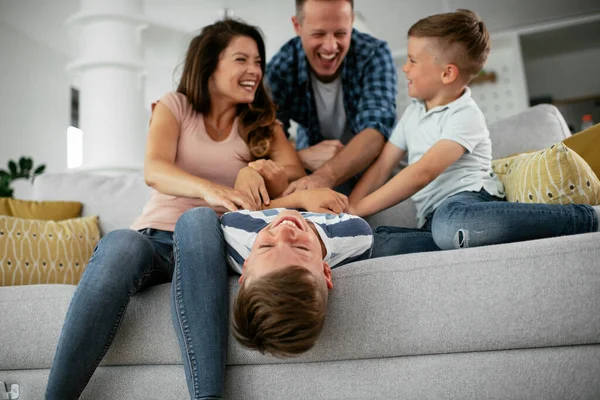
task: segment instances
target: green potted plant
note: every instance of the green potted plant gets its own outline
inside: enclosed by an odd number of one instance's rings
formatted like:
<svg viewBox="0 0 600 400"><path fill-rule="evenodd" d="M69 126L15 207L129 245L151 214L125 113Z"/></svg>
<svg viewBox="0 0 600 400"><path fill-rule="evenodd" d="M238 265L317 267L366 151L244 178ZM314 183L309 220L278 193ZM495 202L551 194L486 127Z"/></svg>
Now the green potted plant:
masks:
<svg viewBox="0 0 600 400"><path fill-rule="evenodd" d="M21 157L18 162L18 163L13 160L9 160L8 165L8 170L0 170L0 197L12 197L13 193L13 189L10 186L13 181L17 179L25 179L29 180L33 183L35 177L43 173L46 167L44 164L38 165L34 170L34 164L32 158L26 157Z"/></svg>

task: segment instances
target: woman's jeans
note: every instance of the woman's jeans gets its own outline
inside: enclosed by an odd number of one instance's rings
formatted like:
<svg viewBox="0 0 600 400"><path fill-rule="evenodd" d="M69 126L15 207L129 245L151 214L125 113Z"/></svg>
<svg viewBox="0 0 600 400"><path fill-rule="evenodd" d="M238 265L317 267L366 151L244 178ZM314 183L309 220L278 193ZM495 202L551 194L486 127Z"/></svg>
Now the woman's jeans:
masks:
<svg viewBox="0 0 600 400"><path fill-rule="evenodd" d="M149 286L172 281L172 319L180 344L188 387L191 399L206 399L221 398L223 393L227 339L228 293L225 244L218 216L209 208L197 208L186 212L177 222L174 233L149 228L138 232L126 229L109 232L98 244L77 287L68 310L49 377L45 399L77 400L110 346L123 317L131 296Z"/></svg>
<svg viewBox="0 0 600 400"><path fill-rule="evenodd" d="M374 245L372 257L378 257L419 252L454 249L521 241L597 231L598 227L598 218L592 206L573 204L567 205L529 204L509 202L489 194L484 190L477 192L462 192L448 198L431 214L426 219L426 224L420 229L383 226L376 228L374 232Z"/></svg>

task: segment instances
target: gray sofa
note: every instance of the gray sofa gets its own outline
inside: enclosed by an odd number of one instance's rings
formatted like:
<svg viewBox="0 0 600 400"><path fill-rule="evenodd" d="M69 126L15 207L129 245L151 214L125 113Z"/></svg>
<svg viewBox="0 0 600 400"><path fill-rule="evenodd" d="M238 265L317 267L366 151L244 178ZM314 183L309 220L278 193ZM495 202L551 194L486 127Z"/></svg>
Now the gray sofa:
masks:
<svg viewBox="0 0 600 400"><path fill-rule="evenodd" d="M233 340L229 341L226 399L599 399L600 391L600 233L589 234L477 248L383 258L354 263L334 270L334 288L331 294L325 327L317 346L303 356L292 359L280 359L243 349ZM132 299L115 341L81 398L85 399L186 399L187 392L179 350L169 315L169 284L150 288ZM19 385L19 400L41 399L60 330L74 287L66 285L0 287L0 382ZM42 175L35 183L34 198L83 201L85 215L99 215L103 232L129 225L147 200L149 191L139 173L108 176L75 173ZM518 152L543 148L569 135L565 122L555 108L544 104L491 126L495 158ZM370 218L370 224L415 226L414 205L409 201ZM237 290L236 279L230 278L231 298Z"/></svg>

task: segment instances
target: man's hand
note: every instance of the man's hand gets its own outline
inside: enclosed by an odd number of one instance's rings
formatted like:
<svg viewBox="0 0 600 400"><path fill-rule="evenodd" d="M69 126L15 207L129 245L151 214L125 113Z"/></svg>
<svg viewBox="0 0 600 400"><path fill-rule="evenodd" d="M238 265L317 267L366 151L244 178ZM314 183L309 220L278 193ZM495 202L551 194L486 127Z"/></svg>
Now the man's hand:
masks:
<svg viewBox="0 0 600 400"><path fill-rule="evenodd" d="M282 196L286 196L295 192L299 191L303 191L311 189L326 188L331 189L334 183L323 175L313 174L297 180L291 183L283 193Z"/></svg>
<svg viewBox="0 0 600 400"><path fill-rule="evenodd" d="M298 151L298 155L302 162L304 168L312 172L320 168L325 163L338 154L345 146L338 140L324 140L317 144L308 148Z"/></svg>
<svg viewBox="0 0 600 400"><path fill-rule="evenodd" d="M346 196L331 189L322 188L320 189L315 189L302 191L297 193L302 208L308 211L315 212L339 214L345 211L348 206L348 199Z"/></svg>

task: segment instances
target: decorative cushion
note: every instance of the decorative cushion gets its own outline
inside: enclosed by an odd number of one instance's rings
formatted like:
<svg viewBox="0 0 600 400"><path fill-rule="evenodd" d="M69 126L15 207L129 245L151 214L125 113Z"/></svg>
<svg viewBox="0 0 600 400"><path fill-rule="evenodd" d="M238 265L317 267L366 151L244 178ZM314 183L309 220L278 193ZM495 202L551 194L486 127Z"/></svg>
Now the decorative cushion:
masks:
<svg viewBox="0 0 600 400"><path fill-rule="evenodd" d="M600 182L590 167L578 154L571 150L560 141L549 148L535 152L521 154L493 161L492 168L504 184L507 200L513 202L559 204L567 204L571 203L595 205L599 203L600 197Z"/></svg>
<svg viewBox="0 0 600 400"><path fill-rule="evenodd" d="M0 215L12 216L27 219L50 220L56 221L79 217L82 209L82 203L78 202L58 201L37 201L21 200L9 198L0 198Z"/></svg>
<svg viewBox="0 0 600 400"><path fill-rule="evenodd" d="M9 286L50 283L71 284L77 284L100 237L97 216L63 220L59 222L27 219L5 216L0 216L0 286Z"/></svg>
<svg viewBox="0 0 600 400"><path fill-rule="evenodd" d="M597 124L564 140L563 143L569 148L574 151L585 160L594 172L600 179L600 124Z"/></svg>

